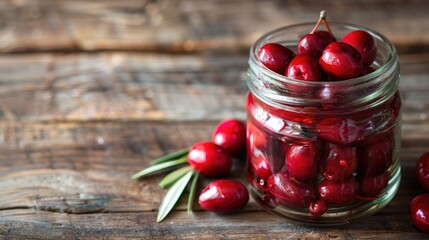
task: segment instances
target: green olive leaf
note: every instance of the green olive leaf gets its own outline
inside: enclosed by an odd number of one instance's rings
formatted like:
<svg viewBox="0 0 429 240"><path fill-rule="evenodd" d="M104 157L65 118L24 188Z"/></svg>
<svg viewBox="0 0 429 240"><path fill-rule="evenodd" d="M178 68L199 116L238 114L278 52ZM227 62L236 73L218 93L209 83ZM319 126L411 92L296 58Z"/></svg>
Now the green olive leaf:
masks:
<svg viewBox="0 0 429 240"><path fill-rule="evenodd" d="M150 162L152 163L149 164L154 165L155 165L172 160L180 158L188 154L189 150L189 148L187 148L178 151L161 157Z"/></svg>
<svg viewBox="0 0 429 240"><path fill-rule="evenodd" d="M196 189L197 183L199 176L199 172L196 172L194 176L193 180L191 184L190 191L188 198L188 202L187 209L188 214L190 214L192 213L192 209L194 202Z"/></svg>
<svg viewBox="0 0 429 240"><path fill-rule="evenodd" d="M166 162L151 166L141 171L136 173L131 176L131 179L136 179L153 174L159 173L182 164L187 163L187 156L185 156L176 160Z"/></svg>
<svg viewBox="0 0 429 240"><path fill-rule="evenodd" d="M159 186L164 189L169 187L173 184L184 175L193 169L192 168L191 166L186 166L181 168L180 168L172 172L167 175L159 182Z"/></svg>
<svg viewBox="0 0 429 240"><path fill-rule="evenodd" d="M164 197L158 210L157 218L157 222L161 222L168 214L173 208L174 206L177 202L184 191L191 178L194 173L193 169L187 173L182 177L169 189Z"/></svg>

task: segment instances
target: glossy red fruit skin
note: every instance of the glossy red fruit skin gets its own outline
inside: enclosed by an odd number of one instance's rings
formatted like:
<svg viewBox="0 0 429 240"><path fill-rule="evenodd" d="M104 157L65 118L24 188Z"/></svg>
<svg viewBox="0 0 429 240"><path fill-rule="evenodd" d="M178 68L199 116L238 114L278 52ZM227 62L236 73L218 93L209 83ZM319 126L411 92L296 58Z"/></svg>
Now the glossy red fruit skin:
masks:
<svg viewBox="0 0 429 240"><path fill-rule="evenodd" d="M371 65L374 61L376 57L377 53L377 47L376 47L374 38L368 32L361 30L357 30L350 32L346 35L345 35L341 41L350 45L353 47L361 54L363 62L363 66L367 66Z"/></svg>
<svg viewBox="0 0 429 240"><path fill-rule="evenodd" d="M247 189L241 182L233 180L229 180L221 179L212 182L204 188L199 196L199 203L202 208L208 211L219 213L229 213L237 211L243 208L247 203L249 199L249 194Z"/></svg>
<svg viewBox="0 0 429 240"><path fill-rule="evenodd" d="M236 119L226 119L219 123L215 128L212 135L212 142L222 147L233 156L239 156L244 150L246 142L246 127L244 123Z"/></svg>
<svg viewBox="0 0 429 240"><path fill-rule="evenodd" d="M326 46L330 43L335 41L335 38L325 31L318 31L314 33L310 33L303 36L298 43L297 50L298 54L306 52L313 52L319 56L321 55Z"/></svg>
<svg viewBox="0 0 429 240"><path fill-rule="evenodd" d="M429 152L426 152L419 158L416 166L416 174L419 182L422 187L427 191L429 191Z"/></svg>
<svg viewBox="0 0 429 240"><path fill-rule="evenodd" d="M322 81L322 71L320 67L318 62L319 58L314 52L304 52L299 54L298 54L291 60L285 73L287 77L298 80L311 81Z"/></svg>
<svg viewBox="0 0 429 240"><path fill-rule="evenodd" d="M336 42L337 41L335 37L327 31L325 31L321 30L323 31L316 31L315 34L321 35L323 37L327 40L328 44L334 42Z"/></svg>
<svg viewBox="0 0 429 240"><path fill-rule="evenodd" d="M206 177L219 177L227 175L230 171L232 164L231 156L221 147L211 142L200 142L193 145L190 149L188 156L188 161L191 166L202 175Z"/></svg>
<svg viewBox="0 0 429 240"><path fill-rule="evenodd" d="M301 145L295 144L292 145L287 153L285 161L286 168L289 175L299 181L311 181L317 178L318 168L318 164L320 153L320 144L315 141L307 141Z"/></svg>
<svg viewBox="0 0 429 240"><path fill-rule="evenodd" d="M247 144L249 144L248 149L250 153L254 151L254 149L260 149L265 148L266 145L268 141L266 136L264 132L260 130L257 126L250 121L247 121L247 133L246 131Z"/></svg>
<svg viewBox="0 0 429 240"><path fill-rule="evenodd" d="M318 199L317 201L313 202L309 205L309 210L311 214L315 217L319 217L326 213L328 209L328 205L324 200Z"/></svg>
<svg viewBox="0 0 429 240"><path fill-rule="evenodd" d="M394 142L391 135L382 135L377 135L366 140L364 144L358 147L358 155L359 161L358 174L361 178L372 177L377 176L383 173L389 168L393 161Z"/></svg>
<svg viewBox="0 0 429 240"><path fill-rule="evenodd" d="M270 193L276 197L282 204L294 207L308 207L310 203L316 199L316 191L315 187L311 184L299 182L290 177L286 172L279 172L269 177L267 186Z"/></svg>
<svg viewBox="0 0 429 240"><path fill-rule="evenodd" d="M420 194L412 199L410 206L410 216L413 223L417 228L423 232L428 233L429 233L429 194Z"/></svg>
<svg viewBox="0 0 429 240"><path fill-rule="evenodd" d="M323 71L327 74L337 79L341 80L350 79L358 76L360 73L363 65L362 58L359 52L351 46L345 43L341 42L333 42L328 45L324 50L319 60L319 63Z"/></svg>
<svg viewBox="0 0 429 240"><path fill-rule="evenodd" d="M359 188L360 186L359 193L360 195L366 197L374 197L378 195L384 189L385 189L388 183L389 177L390 176L388 172L386 172L377 176L369 177L367 177L359 181Z"/></svg>
<svg viewBox="0 0 429 240"><path fill-rule="evenodd" d="M357 156L356 147L352 146L345 146L333 144L328 144L325 152L323 155L323 162L320 167L320 170L325 179L331 181L335 181L343 179L347 179L351 177L353 173L357 170L358 163Z"/></svg>
<svg viewBox="0 0 429 240"><path fill-rule="evenodd" d="M364 139L367 135L367 131L371 130L372 124L370 120L363 119L358 121L350 117L327 117L322 119L317 123L316 130L319 137L331 143L340 144L351 144Z"/></svg>
<svg viewBox="0 0 429 240"><path fill-rule="evenodd" d="M351 178L341 181L334 182L325 180L319 183L318 188L319 193L321 198L330 204L340 205L342 206L350 204L355 201L355 196L359 189L359 185L355 178L351 176Z"/></svg>
<svg viewBox="0 0 429 240"><path fill-rule="evenodd" d="M270 137L267 147L265 148L267 155L267 159L270 166L273 174L282 171L284 171L285 167L285 158L288 151L291 146L291 144L283 141L274 137Z"/></svg>
<svg viewBox="0 0 429 240"><path fill-rule="evenodd" d="M252 155L251 159L250 160L250 164L252 173L260 180L262 179L264 183L266 183L268 178L272 175L272 171L271 170L268 162L265 155L262 151L258 150L255 150Z"/></svg>
<svg viewBox="0 0 429 240"><path fill-rule="evenodd" d="M271 70L275 72L283 75L288 65L291 60L296 54L288 48L280 44L276 43L268 43L261 47L258 53L258 57L261 63L266 67Z"/></svg>

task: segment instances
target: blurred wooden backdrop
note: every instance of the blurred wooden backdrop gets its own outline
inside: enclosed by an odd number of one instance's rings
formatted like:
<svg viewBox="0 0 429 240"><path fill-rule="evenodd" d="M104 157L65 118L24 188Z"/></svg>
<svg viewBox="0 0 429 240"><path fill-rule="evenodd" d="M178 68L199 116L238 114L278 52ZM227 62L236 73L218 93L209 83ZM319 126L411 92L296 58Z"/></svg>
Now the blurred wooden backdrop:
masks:
<svg viewBox="0 0 429 240"><path fill-rule="evenodd" d="M421 153L429 150L429 17L429 3L425 0L291 1L263 1L249 0L235 1L183 0L161 1L101 0L95 1L73 0L0 0L0 237L7 239L44 239L175 238L324 239L423 239L429 237L413 227L408 215L408 204L412 197L421 192L414 175L414 163ZM400 54L404 106L402 144L403 180L398 195L388 207L364 221L336 228L318 228L295 225L259 209L253 201L239 214L220 216L198 210L189 217L182 202L173 214L160 224L155 223L156 210L165 192L157 186L160 176L137 182L130 181L129 175L147 165L149 161L163 154L186 147L197 141L209 139L214 125L222 119L229 117L245 118L244 106L247 59L250 44L263 33L285 25L316 21L321 9L327 9L329 21L339 21L368 26L384 34L394 42ZM237 163L232 178L243 178L242 163Z"/></svg>
<svg viewBox="0 0 429 240"><path fill-rule="evenodd" d="M427 0L398 0L321 1L297 0L293 1L221 0L166 0L162 1L128 0L104 0L98 1L76 0L12 0L0 2L1 27L0 38L0 52L55 51L88 51L111 50L170 52L191 52L199 50L215 50L228 51L247 50L250 44L263 33L279 27L296 23L316 21L321 9L327 9L329 20L353 23L370 27L383 33L400 47L426 46L429 41L429 32Z"/></svg>

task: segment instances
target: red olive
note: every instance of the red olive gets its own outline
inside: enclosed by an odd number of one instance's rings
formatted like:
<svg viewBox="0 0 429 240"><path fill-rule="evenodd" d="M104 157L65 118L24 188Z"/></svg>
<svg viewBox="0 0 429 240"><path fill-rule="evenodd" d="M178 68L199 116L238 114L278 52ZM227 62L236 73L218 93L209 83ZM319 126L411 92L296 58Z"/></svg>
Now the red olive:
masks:
<svg viewBox="0 0 429 240"><path fill-rule="evenodd" d="M193 145L190 149L188 156L188 161L190 165L202 175L208 177L218 177L227 175L230 171L232 165L232 161L230 155L221 147L211 142L200 142Z"/></svg>
<svg viewBox="0 0 429 240"><path fill-rule="evenodd" d="M278 199L280 203L294 207L308 207L310 203L316 199L316 190L314 185L312 184L300 182L297 181L291 177L285 172L280 172L273 175L268 178L268 191Z"/></svg>
<svg viewBox="0 0 429 240"><path fill-rule="evenodd" d="M389 168L393 161L394 142L390 136L376 135L366 140L365 144L358 148L359 167L358 171L360 178L364 178L378 176L385 172Z"/></svg>
<svg viewBox="0 0 429 240"><path fill-rule="evenodd" d="M417 177L420 184L426 191L429 191L429 152L425 153L419 158L419 159L417 163L416 170Z"/></svg>
<svg viewBox="0 0 429 240"><path fill-rule="evenodd" d="M258 57L265 67L275 72L283 75L288 65L291 60L296 54L288 48L280 44L276 43L268 43L261 47L258 53Z"/></svg>
<svg viewBox="0 0 429 240"><path fill-rule="evenodd" d="M349 79L356 77L359 75L363 66L362 57L358 51L350 45L346 43L342 42L333 42L328 45L325 49L319 61L321 67L327 74L336 78L340 80Z"/></svg>
<svg viewBox="0 0 429 240"><path fill-rule="evenodd" d="M412 221L417 228L422 231L426 233L429 233L429 194L421 194L417 196L411 201L410 208L410 216Z"/></svg>
<svg viewBox="0 0 429 240"><path fill-rule="evenodd" d="M369 66L375 60L377 53L377 48L375 44L375 41L371 34L365 31L361 30L358 30L350 32L340 41L350 45L353 47L361 54L364 66Z"/></svg>
<svg viewBox="0 0 429 240"><path fill-rule="evenodd" d="M256 177L266 183L268 177L272 175L272 172L269 164L264 153L263 152L259 150L255 150L252 155L250 159L250 164L251 170Z"/></svg>
<svg viewBox="0 0 429 240"><path fill-rule="evenodd" d="M315 217L319 217L325 213L326 213L328 209L328 205L324 200L320 199L316 201L311 203L309 206L309 210L311 214Z"/></svg>
<svg viewBox="0 0 429 240"><path fill-rule="evenodd" d="M249 194L245 186L240 182L233 180L225 180L223 179L214 181L205 187L202 191L199 197L199 203L202 208L209 211L217 213L228 213L240 210L246 205L249 199Z"/></svg>
<svg viewBox="0 0 429 240"><path fill-rule="evenodd" d="M309 141L301 145L294 144L290 148L286 155L285 164L287 168L289 175L297 180L302 181L309 181L314 180L317 176L317 164L319 160L320 146L319 142L313 141Z"/></svg>
<svg viewBox="0 0 429 240"><path fill-rule="evenodd" d="M302 37L298 43L297 50L298 53L309 52L313 52L320 56L325 48L329 43L337 41L335 39L329 32L325 31L315 31L317 32L307 34Z"/></svg>
<svg viewBox="0 0 429 240"><path fill-rule="evenodd" d="M329 142L341 145L344 144L350 144L360 140L363 140L368 133L372 130L373 124L370 119L364 118L353 117L327 117L322 119L317 123L316 128L317 134L322 138Z"/></svg>
<svg viewBox="0 0 429 240"><path fill-rule="evenodd" d="M361 196L368 197L374 197L376 196L385 189L386 185L387 186L390 174L386 172L377 176L370 176L366 177L359 181L360 193Z"/></svg>
<svg viewBox="0 0 429 240"><path fill-rule="evenodd" d="M319 191L320 197L328 203L338 205L347 205L353 203L355 200L355 196L358 191L358 183L353 176L352 178L339 182L333 182L325 180L319 183L318 189Z"/></svg>
<svg viewBox="0 0 429 240"><path fill-rule="evenodd" d="M219 123L214 130L212 136L212 141L223 148L233 156L237 156L243 153L245 147L246 139L246 127L243 122L236 119L228 119Z"/></svg>
<svg viewBox="0 0 429 240"><path fill-rule="evenodd" d="M327 150L323 155L323 163L320 168L322 174L327 180L332 181L337 181L342 179L346 179L352 176L353 173L357 170L358 164L357 156L356 147L352 146L348 146L332 144L327 144Z"/></svg>

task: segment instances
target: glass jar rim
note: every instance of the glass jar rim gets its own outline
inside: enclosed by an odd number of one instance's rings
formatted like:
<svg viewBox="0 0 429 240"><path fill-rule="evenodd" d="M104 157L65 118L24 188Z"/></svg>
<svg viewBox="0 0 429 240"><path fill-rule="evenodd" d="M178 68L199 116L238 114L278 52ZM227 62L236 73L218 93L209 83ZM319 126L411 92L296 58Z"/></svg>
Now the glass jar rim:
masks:
<svg viewBox="0 0 429 240"><path fill-rule="evenodd" d="M278 33L284 32L289 29L300 27L309 26L309 27L314 26L315 22L307 22L296 24L286 26L275 29L266 33L261 36L251 45L249 62L252 61L257 64L260 68L259 70L265 75L269 77L282 82L287 83L295 84L305 86L322 86L327 84L332 85L353 85L358 83L362 83L370 80L376 76L381 74L393 64L395 63L396 50L394 46L389 39L382 34L372 29L363 26L341 22L330 22L330 26L342 26L347 27L351 29L358 30L363 30L371 34L375 38L382 41L388 47L389 51L389 55L387 59L384 64L380 66L374 71L368 74L349 79L344 80L330 81L304 81L286 77L286 76L278 74L267 68L260 62L257 56L257 50L259 50L258 46L266 39Z"/></svg>

